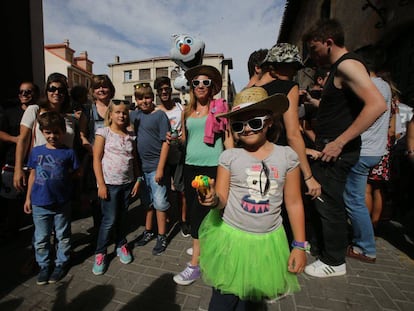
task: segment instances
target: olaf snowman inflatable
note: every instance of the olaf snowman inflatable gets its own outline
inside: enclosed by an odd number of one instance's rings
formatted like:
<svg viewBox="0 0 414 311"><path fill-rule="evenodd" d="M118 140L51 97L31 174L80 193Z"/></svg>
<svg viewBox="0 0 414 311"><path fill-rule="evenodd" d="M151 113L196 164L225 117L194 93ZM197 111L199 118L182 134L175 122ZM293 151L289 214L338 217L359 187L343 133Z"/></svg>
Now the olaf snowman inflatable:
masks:
<svg viewBox="0 0 414 311"><path fill-rule="evenodd" d="M170 52L170 57L178 66L176 69L178 75L175 79L173 85L175 89L183 93L188 93L190 88L187 80L184 75L185 71L191 68L196 66L201 65L204 54L205 47L205 43L200 39L194 36L186 34L172 34L172 40Z"/></svg>

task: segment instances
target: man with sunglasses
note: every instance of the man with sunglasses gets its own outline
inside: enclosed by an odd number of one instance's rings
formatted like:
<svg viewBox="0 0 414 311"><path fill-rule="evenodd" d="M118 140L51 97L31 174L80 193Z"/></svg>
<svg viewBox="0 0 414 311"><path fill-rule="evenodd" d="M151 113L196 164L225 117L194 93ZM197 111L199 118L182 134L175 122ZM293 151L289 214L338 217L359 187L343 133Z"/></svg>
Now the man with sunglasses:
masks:
<svg viewBox="0 0 414 311"><path fill-rule="evenodd" d="M178 214L171 213L175 216L180 217L181 232L184 237L190 237L190 229L189 224L187 221L187 209L184 194L183 168L184 162L184 153L183 146L180 142L180 138L182 134L182 118L183 108L181 104L172 100L172 90L170 77L160 76L154 82L154 87L157 91L160 102L157 108L165 112L170 122L171 127L170 138L169 142L170 146L165 169L166 179L171 180L172 185L169 189L169 200L173 207L177 209Z"/></svg>
<svg viewBox="0 0 414 311"><path fill-rule="evenodd" d="M23 219L22 218L24 215L21 208L24 201L24 196L15 191L13 184L13 169L15 162L15 152L16 146L20 132L20 122L26 108L30 105L36 103L39 95L39 88L31 81L24 81L19 84L18 101L10 101L0 106L0 143L1 147L0 162L2 169L6 164L8 168L4 168L2 174L2 181L0 187L0 206L7 206L6 212L1 214L2 219L1 222L5 220L5 226L1 226L5 231L0 233L0 239L6 238L17 233ZM6 179L6 176L11 177Z"/></svg>

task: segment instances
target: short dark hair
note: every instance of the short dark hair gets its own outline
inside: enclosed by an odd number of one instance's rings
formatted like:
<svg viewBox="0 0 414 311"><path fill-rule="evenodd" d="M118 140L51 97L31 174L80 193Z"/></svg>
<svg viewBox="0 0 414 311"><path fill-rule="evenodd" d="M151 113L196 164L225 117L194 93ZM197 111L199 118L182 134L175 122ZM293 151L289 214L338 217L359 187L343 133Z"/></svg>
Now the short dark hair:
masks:
<svg viewBox="0 0 414 311"><path fill-rule="evenodd" d="M162 85L166 84L170 86L171 88L171 81L169 77L165 76L160 76L162 77L157 77L154 82L154 89L158 90L160 89Z"/></svg>
<svg viewBox="0 0 414 311"><path fill-rule="evenodd" d="M328 39L332 39L336 45L340 47L344 47L345 41L345 37L343 29L341 25L338 20L334 19L321 19L312 26L309 29L302 37L302 41L306 43L313 40L318 41L324 42Z"/></svg>
<svg viewBox="0 0 414 311"><path fill-rule="evenodd" d="M46 130L50 130L59 129L66 133L66 123L64 118L62 114L58 112L54 111L50 111L46 112L40 113L37 119L39 124L39 128L41 131Z"/></svg>
<svg viewBox="0 0 414 311"><path fill-rule="evenodd" d="M249 78L250 78L254 75L255 71L255 66L260 66L265 58L268 52L268 49L260 49L251 53L248 60L248 66Z"/></svg>

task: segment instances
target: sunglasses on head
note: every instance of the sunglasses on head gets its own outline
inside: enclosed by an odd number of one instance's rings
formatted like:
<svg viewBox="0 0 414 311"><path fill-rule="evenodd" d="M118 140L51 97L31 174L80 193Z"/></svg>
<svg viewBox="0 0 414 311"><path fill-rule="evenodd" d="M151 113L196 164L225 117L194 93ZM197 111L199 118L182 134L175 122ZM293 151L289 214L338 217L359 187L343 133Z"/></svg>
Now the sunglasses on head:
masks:
<svg viewBox="0 0 414 311"><path fill-rule="evenodd" d="M113 99L112 102L114 105L118 105L123 104L128 106L130 105L129 101L125 100L123 100Z"/></svg>
<svg viewBox="0 0 414 311"><path fill-rule="evenodd" d="M264 116L260 117L256 117L246 121L232 121L231 123L231 127L234 133L240 134L243 133L246 125L249 125L250 129L254 131L259 131L263 129L265 123L265 119L266 120L271 118L268 116Z"/></svg>
<svg viewBox="0 0 414 311"><path fill-rule="evenodd" d="M134 89L137 89L135 90L142 88L149 88L152 86L148 83L139 83L134 85Z"/></svg>
<svg viewBox="0 0 414 311"><path fill-rule="evenodd" d="M25 96L32 95L33 91L29 89L25 90L19 90L18 94L21 95Z"/></svg>
<svg viewBox="0 0 414 311"><path fill-rule="evenodd" d="M210 79L207 79L203 80L193 80L192 83L193 87L197 87L201 85L205 86L206 87L210 87L211 85L212 80Z"/></svg>
<svg viewBox="0 0 414 311"><path fill-rule="evenodd" d="M59 92L57 93L63 94L61 93L66 93L66 88L64 87L59 87L51 86L47 88L47 91L53 93L57 91Z"/></svg>

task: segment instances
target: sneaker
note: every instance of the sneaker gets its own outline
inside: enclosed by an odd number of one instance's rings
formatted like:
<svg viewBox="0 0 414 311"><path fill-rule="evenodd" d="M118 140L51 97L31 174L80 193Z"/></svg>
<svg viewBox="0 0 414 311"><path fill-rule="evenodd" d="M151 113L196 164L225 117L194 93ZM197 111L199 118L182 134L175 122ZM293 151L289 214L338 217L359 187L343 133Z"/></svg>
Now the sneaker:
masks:
<svg viewBox="0 0 414 311"><path fill-rule="evenodd" d="M126 244L125 244L121 247L116 249L117 256L120 258L120 262L124 264L128 264L131 263L132 259L132 257L130 252L128 249Z"/></svg>
<svg viewBox="0 0 414 311"><path fill-rule="evenodd" d="M64 276L66 271L62 265L58 266L56 266L50 277L48 282L53 284L61 280Z"/></svg>
<svg viewBox="0 0 414 311"><path fill-rule="evenodd" d="M193 248L191 247L187 249L186 252L188 255L192 256L193 254Z"/></svg>
<svg viewBox="0 0 414 311"><path fill-rule="evenodd" d="M37 277L37 284L40 285L44 285L48 283L49 277L49 267L42 267Z"/></svg>
<svg viewBox="0 0 414 311"><path fill-rule="evenodd" d="M92 271L94 275L102 275L106 270L106 255L104 254L96 254L95 256L95 260Z"/></svg>
<svg viewBox="0 0 414 311"><path fill-rule="evenodd" d="M142 235L140 239L135 242L135 246L143 246L145 245L153 239L155 238L154 233L153 233L149 231L145 230Z"/></svg>
<svg viewBox="0 0 414 311"><path fill-rule="evenodd" d="M199 279L201 274L199 266L195 266L188 266L180 273L174 276L173 279L177 284L182 285L189 285L198 279Z"/></svg>
<svg viewBox="0 0 414 311"><path fill-rule="evenodd" d="M153 249L152 254L155 255L161 255L165 250L167 246L167 239L165 235L158 235L157 240L157 242L154 248Z"/></svg>
<svg viewBox="0 0 414 311"><path fill-rule="evenodd" d="M190 225L186 222L182 222L181 225L181 233L183 237L189 237L191 236L191 232L190 229L191 231Z"/></svg>
<svg viewBox="0 0 414 311"><path fill-rule="evenodd" d="M338 276L341 276L346 274L346 265L345 263L337 266L331 266L326 264L319 260L317 260L311 264L307 265L305 268L305 273L311 276L322 278Z"/></svg>

